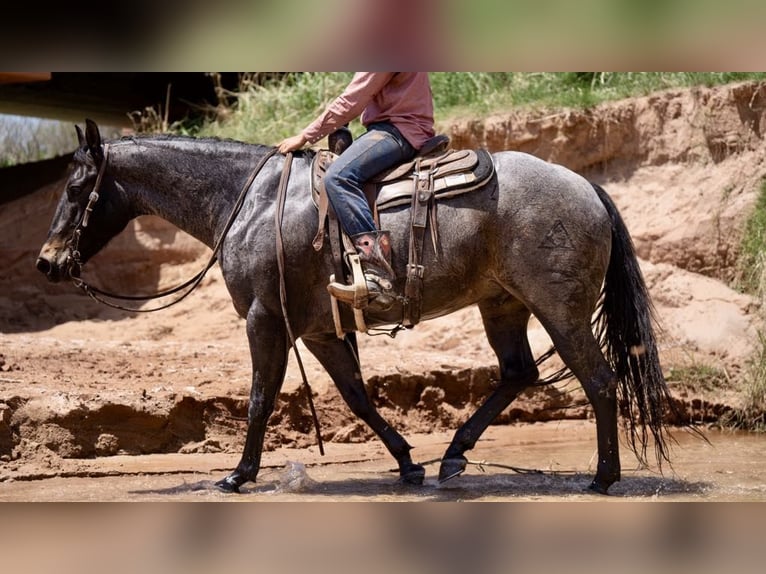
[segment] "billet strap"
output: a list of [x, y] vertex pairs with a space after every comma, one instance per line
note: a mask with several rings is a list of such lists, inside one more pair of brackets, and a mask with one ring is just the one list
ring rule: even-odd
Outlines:
[[421, 166], [422, 162], [418, 161], [414, 178], [414, 191], [411, 204], [411, 229], [409, 245], [407, 272], [404, 295], [405, 299], [404, 326], [412, 327], [420, 321], [421, 314], [424, 268], [422, 264], [425, 232], [429, 218], [430, 213], [431, 217], [432, 237], [436, 253], [435, 221], [433, 207], [434, 202], [433, 179], [433, 172]]

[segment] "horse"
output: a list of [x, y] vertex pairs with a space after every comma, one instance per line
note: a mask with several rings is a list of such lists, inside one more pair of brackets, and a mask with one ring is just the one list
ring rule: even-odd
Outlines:
[[[429, 320], [476, 304], [489, 342], [499, 362], [499, 381], [480, 406], [455, 433], [440, 462], [439, 481], [457, 476], [467, 467], [466, 451], [472, 449], [488, 425], [524, 390], [542, 381], [526, 333], [532, 314], [543, 325], [566, 368], [580, 383], [595, 415], [598, 462], [589, 490], [603, 494], [620, 478], [619, 426], [628, 434], [628, 446], [645, 465], [649, 446], [653, 444], [658, 464], [669, 461], [669, 428], [664, 416], [672, 402], [658, 358], [655, 314], [625, 222], [605, 189], [571, 170], [520, 151], [493, 152], [494, 175], [476, 190], [440, 201], [436, 218], [441, 240], [438, 252], [427, 242], [423, 254], [422, 320]], [[253, 370], [245, 442], [238, 466], [215, 484], [222, 491], [235, 492], [258, 476], [267, 424], [284, 378], [290, 350], [298, 337], [326, 370], [347, 404], [377, 435], [398, 464], [399, 482], [422, 485], [426, 469], [412, 460], [410, 443], [383, 419], [368, 396], [360, 370], [356, 332], [336, 333], [326, 285], [335, 265], [327, 243], [317, 252], [312, 246], [318, 219], [310, 188], [311, 149], [290, 154], [291, 170], [281, 207], [276, 200], [287, 158], [270, 146], [225, 139], [167, 135], [138, 135], [103, 142], [97, 123], [87, 119], [84, 133], [77, 125], [78, 149], [35, 267], [51, 281], [79, 278], [81, 267], [138, 215], [157, 215], [214, 249], [234, 308], [245, 321]], [[411, 217], [408, 205], [379, 213], [381, 228], [391, 230], [395, 289], [403, 291]], [[385, 311], [368, 309], [364, 316], [370, 327], [396, 324], [403, 314], [401, 301]], [[278, 255], [275, 240], [282, 230], [290, 230], [283, 236], [283, 253]], [[282, 208], [282, 229], [274, 218]]]

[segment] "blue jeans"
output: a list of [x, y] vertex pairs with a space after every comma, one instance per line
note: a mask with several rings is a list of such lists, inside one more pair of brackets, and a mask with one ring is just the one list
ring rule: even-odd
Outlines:
[[363, 189], [365, 183], [382, 172], [414, 157], [417, 152], [392, 124], [382, 122], [368, 125], [368, 131], [353, 142], [328, 169], [325, 175], [325, 186], [328, 198], [344, 231], [351, 236], [376, 230], [374, 219]]

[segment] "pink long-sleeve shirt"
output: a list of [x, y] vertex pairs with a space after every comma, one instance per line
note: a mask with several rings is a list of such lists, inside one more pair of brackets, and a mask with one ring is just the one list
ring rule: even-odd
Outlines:
[[420, 149], [426, 140], [434, 136], [433, 102], [428, 72], [357, 72], [342, 94], [335, 99], [319, 117], [303, 130], [302, 134], [309, 143], [314, 143], [361, 115], [361, 123], [366, 126], [372, 123], [386, 121], [393, 124], [415, 149]]

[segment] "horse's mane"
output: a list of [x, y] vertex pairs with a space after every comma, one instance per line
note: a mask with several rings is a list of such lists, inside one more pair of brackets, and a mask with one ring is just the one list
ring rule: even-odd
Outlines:
[[123, 136], [113, 141], [115, 143], [140, 143], [144, 144], [156, 142], [177, 142], [207, 144], [224, 144], [249, 147], [253, 147], [261, 149], [269, 149], [273, 147], [268, 145], [251, 143], [231, 138], [211, 137], [200, 137], [165, 133], [160, 134], [140, 134]]

